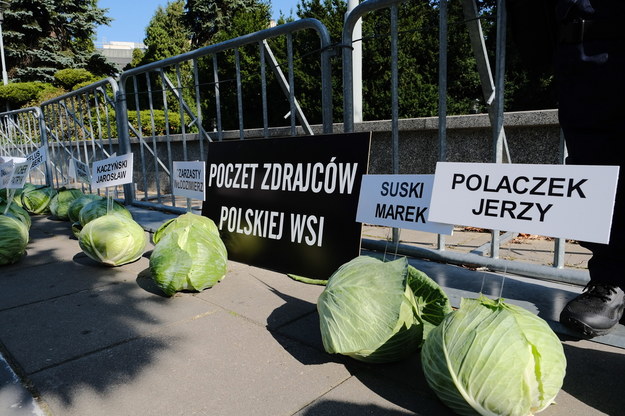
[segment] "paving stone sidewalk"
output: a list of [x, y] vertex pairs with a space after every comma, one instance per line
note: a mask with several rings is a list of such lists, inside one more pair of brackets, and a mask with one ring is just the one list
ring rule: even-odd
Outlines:
[[[19, 263], [0, 268], [0, 351], [9, 365], [0, 366], [0, 415], [92, 416], [251, 415], [272, 416], [365, 415], [452, 415], [427, 386], [417, 353], [398, 364], [370, 365], [324, 352], [319, 332], [316, 300], [324, 287], [295, 282], [283, 274], [230, 261], [227, 277], [214, 287], [199, 293], [182, 293], [170, 298], [163, 296], [150, 279], [148, 265], [151, 247], [138, 262], [114, 268], [100, 266], [84, 255], [71, 235], [69, 224], [38, 215], [34, 218], [27, 254]], [[546, 319], [563, 340], [569, 368], [556, 404], [541, 413], [546, 416], [595, 415], [619, 415], [625, 407], [625, 378], [625, 350], [616, 346], [625, 338], [625, 328], [620, 326], [612, 335], [593, 340], [579, 340], [555, 322], [562, 305], [582, 290], [578, 287], [470, 269], [411, 258], [411, 263], [439, 282], [456, 306], [462, 296], [475, 296], [480, 291], [489, 296], [502, 295], [507, 301], [520, 305]], [[159, 217], [144, 220], [159, 223]]]

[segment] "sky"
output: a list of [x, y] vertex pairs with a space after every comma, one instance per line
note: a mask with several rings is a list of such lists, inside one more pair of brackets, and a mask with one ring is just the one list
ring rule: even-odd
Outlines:
[[[107, 16], [114, 19], [110, 26], [100, 26], [97, 30], [97, 37], [96, 44], [100, 44], [113, 41], [136, 42], [142, 42], [145, 37], [145, 29], [149, 23], [159, 5], [165, 7], [168, 2], [165, 0], [98, 0], [98, 7], [109, 9]], [[285, 15], [289, 16], [292, 8], [294, 15], [297, 8], [298, 0], [271, 0], [272, 8], [272, 18], [277, 19], [280, 14], [281, 9]]]

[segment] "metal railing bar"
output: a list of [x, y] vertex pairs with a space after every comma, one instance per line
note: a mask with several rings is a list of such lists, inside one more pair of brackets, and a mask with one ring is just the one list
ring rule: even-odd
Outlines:
[[[145, 141], [143, 137], [141, 114], [141, 108], [139, 100], [139, 94], [134, 94], [135, 104], [135, 110], [137, 121], [137, 129], [132, 129], [136, 134], [138, 139], [141, 144], [145, 143], [145, 146], [141, 145], [139, 146], [140, 154], [140, 158], [141, 178], [143, 182], [143, 188], [144, 196], [146, 199], [148, 194], [147, 189], [148, 188], [147, 181], [147, 177], [145, 165], [145, 152], [144, 147], [149, 147]], [[134, 91], [138, 91], [138, 77], [133, 77], [132, 79]], [[150, 76], [147, 72], [145, 76]], [[129, 127], [131, 128], [129, 121]]]
[[215, 96], [217, 132], [218, 138], [219, 141], [223, 140], [223, 134], [221, 112], [220, 89], [218, 70], [218, 64], [217, 55], [213, 53], [213, 72], [214, 84]]
[[[438, 144], [439, 148], [438, 157], [438, 161], [446, 161], [447, 157], [447, 98], [448, 56], [448, 8], [447, 0], [439, 0], [439, 61], [438, 92], [439, 96], [438, 109]], [[437, 234], [437, 246], [438, 250], [444, 250], [446, 243], [444, 234]]]
[[260, 72], [261, 70], [261, 98], [262, 106], [263, 128], [263, 137], [267, 138], [269, 135], [269, 131], [268, 127], [269, 123], [268, 118], [267, 91], [266, 68], [266, 64], [265, 49], [266, 41], [259, 42]]
[[159, 174], [159, 169], [158, 160], [160, 160], [157, 154], [156, 133], [156, 128], [154, 118], [154, 108], [153, 99], [150, 76], [146, 72], [146, 81], [148, 93], [148, 99], [150, 115], [152, 138], [152, 142], [154, 166], [155, 183], [157, 190], [158, 202], [161, 203], [161, 196]]
[[[160, 70], [160, 71], [164, 78], [165, 82], [167, 86], [178, 100], [182, 103], [182, 107], [192, 120], [192, 123], [198, 124], [198, 130], [200, 134], [200, 141], [203, 136], [208, 142], [212, 141], [209, 135], [201, 125], [201, 124], [196, 123], [197, 117], [191, 110], [184, 99], [181, 92], [182, 91], [182, 87], [179, 88], [174, 85], [164, 71]], [[182, 113], [181, 116], [181, 127], [183, 123]]]
[[[290, 102], [291, 93], [289, 85], [290, 81], [287, 80], [269, 44], [265, 41], [263, 41], [264, 52], [269, 59], [269, 64], [283, 92], [288, 98]], [[304, 131], [308, 135], [314, 135], [313, 131], [301, 108], [298, 101], [293, 95], [295, 109], [295, 113]]]
[[240, 70], [241, 72], [240, 64], [240, 60], [239, 47], [234, 48], [236, 75], [237, 104], [237, 110], [239, 129], [239, 138], [244, 140], [244, 132], [243, 99], [242, 84]]
[[195, 91], [196, 111], [196, 116], [194, 121], [200, 133], [199, 138], [199, 142], [200, 160], [205, 160], [204, 151], [204, 141], [203, 139], [206, 134], [207, 141], [210, 142], [211, 140], [210, 136], [206, 133], [205, 133], [202, 125], [203, 119], [202, 115], [200, 98], [199, 77], [199, 71], [197, 61], [197, 59], [193, 59], [193, 71]]

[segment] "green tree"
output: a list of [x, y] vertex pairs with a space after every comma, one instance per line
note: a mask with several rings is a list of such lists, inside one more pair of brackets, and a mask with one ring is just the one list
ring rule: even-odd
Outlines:
[[184, 0], [176, 0], [172, 2], [168, 2], [165, 8], [158, 6], [146, 29], [146, 36], [143, 43], [146, 45], [146, 50], [141, 60], [142, 64], [161, 60], [173, 56], [181, 54], [190, 50], [189, 36], [189, 32], [184, 23], [183, 17], [184, 13]]
[[[197, 47], [215, 44], [244, 35], [268, 28], [270, 19], [270, 6], [263, 1], [253, 0], [219, 2], [213, 1], [187, 1], [187, 11], [185, 15], [187, 24], [194, 25], [192, 31], [192, 41]], [[256, 43], [238, 48], [242, 97], [244, 102], [244, 124], [246, 128], [262, 127], [262, 112], [259, 48]], [[220, 106], [222, 126], [225, 130], [239, 127], [236, 75], [236, 57], [232, 49], [216, 55], [220, 85]], [[202, 100], [205, 127], [211, 130], [218, 117], [214, 95], [213, 62], [213, 55], [198, 59], [199, 82], [205, 95]], [[280, 88], [272, 84], [268, 89]], [[270, 84], [272, 75], [267, 70]]]
[[[268, 14], [269, 6], [257, 0], [187, 0], [185, 8], [186, 9], [185, 18], [186, 24], [191, 33], [191, 45], [193, 49], [199, 48], [209, 44], [216, 43], [214, 38], [222, 31], [228, 32], [228, 30], [236, 19], [246, 13], [251, 12], [256, 13], [261, 4], [263, 4]], [[266, 22], [268, 25], [268, 17]]]
[[[296, 78], [296, 96], [310, 124], [318, 124], [322, 122], [321, 101], [321, 86], [320, 41], [316, 33], [312, 31], [303, 31], [294, 37], [294, 63]], [[347, 3], [343, 0], [302, 0], [297, 5], [297, 17], [302, 18], [314, 18], [320, 21], [326, 26], [333, 41], [340, 42], [342, 37], [343, 22], [347, 9]], [[336, 58], [332, 60], [333, 120], [342, 120], [343, 102], [342, 85], [342, 47], [335, 48]], [[282, 61], [286, 63], [286, 57], [283, 52], [279, 54]], [[286, 51], [286, 47], [282, 46], [282, 51]]]
[[[95, 51], [93, 40], [97, 26], [110, 23], [111, 19], [105, 16], [106, 10], [97, 7], [97, 0], [10, 0], [4, 13], [3, 34], [9, 78], [13, 81], [33, 81], [52, 82], [54, 73], [62, 68], [88, 68], [91, 62], [100, 65], [98, 70], [115, 70], [113, 65], [103, 69], [101, 60], [91, 61]], [[99, 72], [97, 75], [108, 75]]]

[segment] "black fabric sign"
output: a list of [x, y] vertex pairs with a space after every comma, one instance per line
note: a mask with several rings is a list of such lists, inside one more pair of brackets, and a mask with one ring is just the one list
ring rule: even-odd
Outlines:
[[360, 254], [361, 224], [355, 221], [362, 175], [367, 173], [371, 133], [350, 133], [315, 136], [227, 141], [209, 143], [206, 172], [206, 197], [201, 214], [212, 219], [218, 227], [231, 260], [310, 278], [326, 279], [341, 265]]

